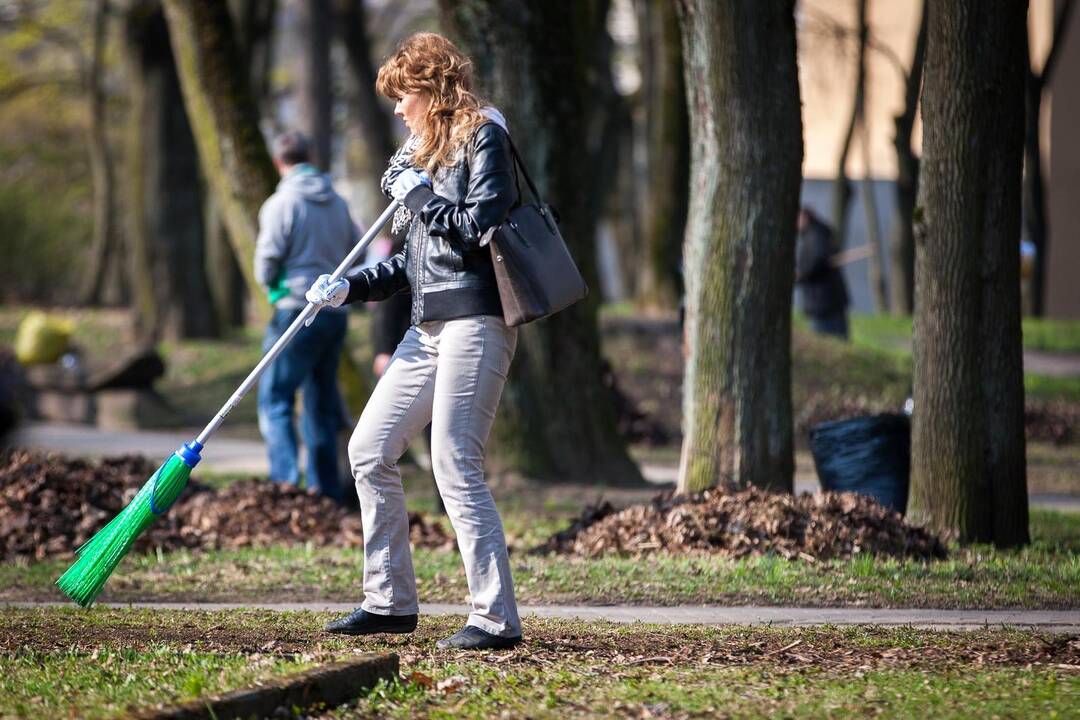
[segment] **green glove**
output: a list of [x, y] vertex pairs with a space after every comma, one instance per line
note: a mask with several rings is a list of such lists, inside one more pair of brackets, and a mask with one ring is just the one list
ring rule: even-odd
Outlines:
[[285, 284], [286, 274], [283, 269], [272, 284], [268, 286], [268, 298], [271, 305], [275, 304], [280, 300], [290, 295], [290, 290]]

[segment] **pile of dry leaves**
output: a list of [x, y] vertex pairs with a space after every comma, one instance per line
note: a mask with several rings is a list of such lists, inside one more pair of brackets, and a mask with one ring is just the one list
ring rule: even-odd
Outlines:
[[[121, 510], [157, 468], [149, 460], [132, 456], [109, 458], [97, 463], [14, 449], [0, 455], [0, 560], [16, 557], [41, 558], [71, 553]], [[360, 547], [363, 543], [359, 514], [342, 508], [333, 501], [296, 488], [252, 479], [215, 490], [192, 480], [178, 502], [143, 534], [135, 545], [136, 552], [154, 549], [261, 547], [276, 543], [311, 543], [320, 546]], [[455, 541], [440, 524], [419, 513], [409, 513], [410, 537], [415, 546], [452, 549]]]
[[865, 496], [848, 493], [788, 494], [770, 493], [754, 488], [736, 491], [717, 488], [694, 495], [679, 496], [669, 492], [656, 496], [650, 503], [634, 505], [619, 511], [607, 503], [587, 508], [571, 527], [551, 537], [546, 544], [535, 550], [591, 557], [607, 554], [636, 554], [660, 551], [679, 553], [705, 552], [732, 557], [773, 553], [791, 559], [849, 558], [858, 553], [924, 559], [945, 557], [945, 547], [939, 537], [907, 524], [899, 514], [887, 509]]

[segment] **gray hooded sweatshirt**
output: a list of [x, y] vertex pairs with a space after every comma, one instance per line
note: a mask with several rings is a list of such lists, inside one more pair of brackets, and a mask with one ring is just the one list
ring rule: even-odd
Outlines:
[[359, 229], [352, 221], [346, 202], [334, 190], [328, 177], [307, 164], [294, 167], [279, 183], [274, 194], [264, 202], [259, 214], [259, 233], [254, 254], [254, 270], [256, 281], [271, 291], [283, 284], [289, 293], [274, 304], [276, 309], [297, 309], [306, 306], [305, 293], [319, 275], [331, 273], [359, 239]]

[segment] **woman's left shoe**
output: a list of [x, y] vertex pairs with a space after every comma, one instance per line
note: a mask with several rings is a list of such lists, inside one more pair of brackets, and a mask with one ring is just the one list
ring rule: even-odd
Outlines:
[[447, 638], [438, 641], [436, 645], [441, 649], [467, 649], [471, 650], [492, 649], [503, 649], [512, 647], [522, 642], [522, 636], [505, 637], [492, 634], [474, 626], [467, 625], [461, 630]]
[[348, 615], [331, 622], [324, 627], [325, 631], [333, 633], [356, 635], [391, 633], [402, 634], [412, 632], [417, 627], [418, 618], [417, 614], [394, 616], [369, 613], [359, 607]]

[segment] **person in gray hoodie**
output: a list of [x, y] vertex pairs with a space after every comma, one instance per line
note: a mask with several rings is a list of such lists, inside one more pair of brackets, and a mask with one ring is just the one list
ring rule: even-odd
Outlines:
[[[346, 202], [334, 190], [329, 178], [308, 162], [308, 142], [300, 132], [290, 131], [276, 137], [272, 146], [274, 164], [282, 178], [273, 195], [264, 202], [259, 214], [259, 231], [254, 258], [255, 279], [267, 290], [274, 310], [264, 336], [264, 353], [276, 342], [306, 306], [305, 292], [319, 275], [332, 272], [359, 238], [359, 229], [352, 220]], [[303, 392], [302, 437], [308, 452], [306, 486], [342, 503], [346, 499], [338, 478], [337, 432], [348, 422], [337, 383], [337, 370], [346, 332], [347, 314], [343, 309], [326, 308], [288, 344], [260, 379], [258, 391], [258, 417], [260, 431], [268, 445], [271, 480], [296, 485], [299, 481], [298, 452], [294, 416], [296, 391]]]

